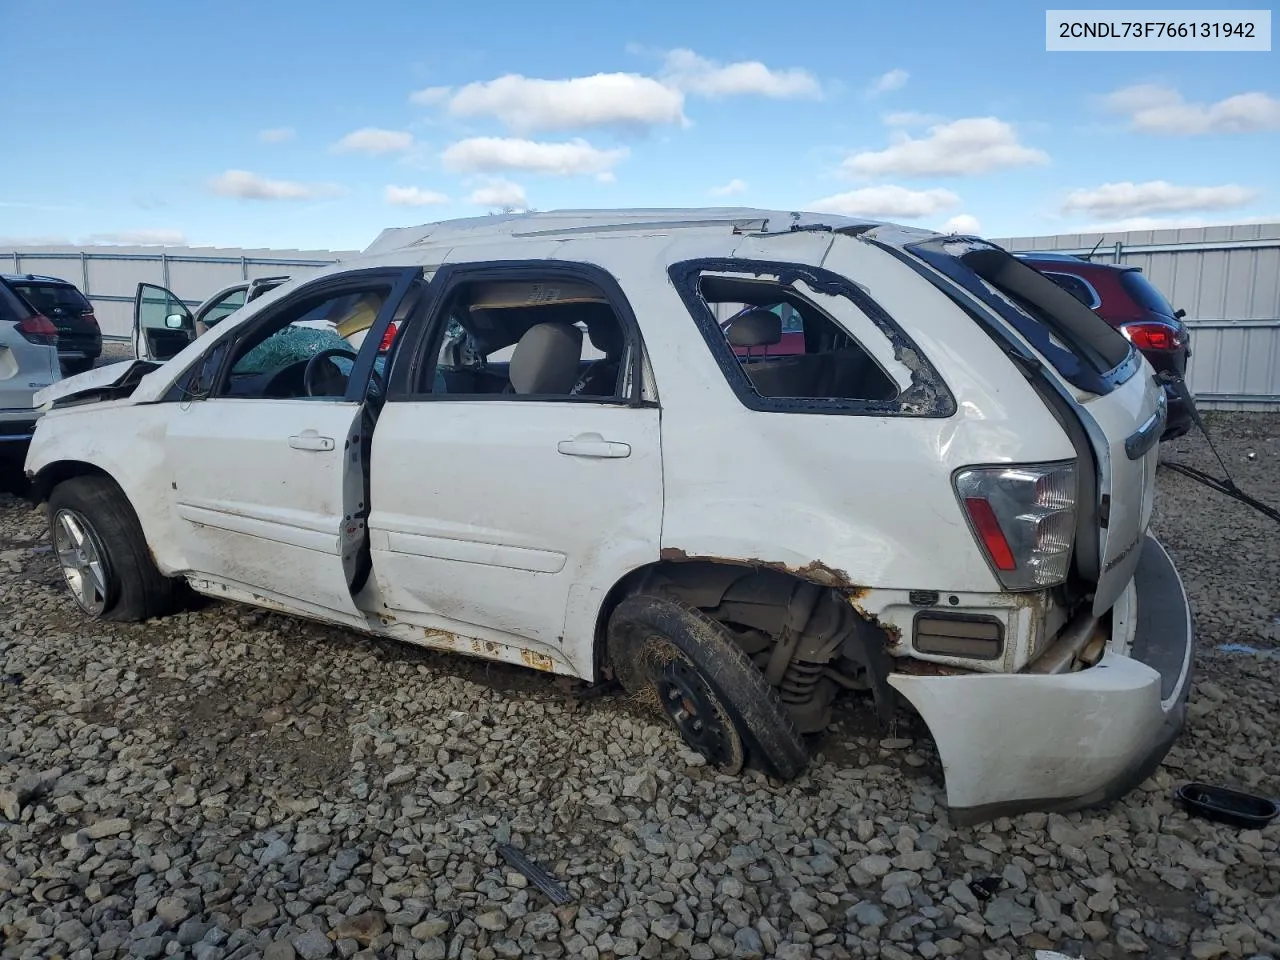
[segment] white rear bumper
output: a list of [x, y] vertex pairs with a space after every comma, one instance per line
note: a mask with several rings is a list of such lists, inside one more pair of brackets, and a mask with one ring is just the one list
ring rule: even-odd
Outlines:
[[1182, 729], [1194, 648], [1190, 612], [1182, 585], [1166, 552], [1155, 539], [1148, 536], [1135, 577], [1136, 626], [1127, 656], [1115, 649], [1129, 645], [1118, 636], [1094, 668], [1059, 674], [970, 674], [950, 677], [892, 673], [888, 680], [920, 713], [935, 739], [944, 768], [948, 803], [957, 822], [972, 822], [1026, 810], [1062, 810], [1108, 801], [1129, 791], [1154, 771]]

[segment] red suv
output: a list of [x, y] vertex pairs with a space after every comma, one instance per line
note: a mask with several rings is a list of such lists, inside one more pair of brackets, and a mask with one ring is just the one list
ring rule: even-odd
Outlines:
[[[1138, 348], [1157, 372], [1184, 378], [1190, 354], [1190, 332], [1182, 320], [1186, 311], [1173, 308], [1157, 288], [1134, 266], [1092, 262], [1066, 254], [1042, 253], [1024, 253], [1016, 256], [1054, 281], [1092, 309], [1109, 324], [1117, 329]], [[1192, 408], [1177, 391], [1167, 384], [1164, 388], [1168, 399], [1168, 420], [1162, 440], [1169, 440], [1187, 433], [1192, 423]]]

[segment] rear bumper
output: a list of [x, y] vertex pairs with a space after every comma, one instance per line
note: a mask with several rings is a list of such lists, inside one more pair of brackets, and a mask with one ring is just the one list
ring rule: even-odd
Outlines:
[[[1060, 811], [1105, 803], [1126, 794], [1155, 771], [1184, 727], [1194, 648], [1189, 606], [1182, 584], [1167, 553], [1154, 538], [1148, 537], [1126, 600], [1116, 605], [1110, 646], [1094, 667], [1060, 674], [994, 674], [930, 677], [894, 673], [888, 681], [910, 701], [931, 729], [942, 760], [952, 818], [958, 823], [971, 823], [1029, 810]], [[1131, 644], [1121, 623], [1121, 607], [1134, 612]]]

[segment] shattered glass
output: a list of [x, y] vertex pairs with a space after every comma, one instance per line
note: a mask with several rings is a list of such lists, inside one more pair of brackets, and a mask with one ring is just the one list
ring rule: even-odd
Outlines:
[[236, 374], [254, 374], [281, 369], [288, 365], [306, 360], [323, 350], [335, 348], [347, 351], [353, 350], [348, 342], [331, 329], [321, 329], [296, 326], [287, 326], [258, 344], [242, 357], [236, 365]]

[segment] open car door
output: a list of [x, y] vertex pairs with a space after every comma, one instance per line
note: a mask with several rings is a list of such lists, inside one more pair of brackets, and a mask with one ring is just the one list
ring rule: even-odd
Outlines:
[[181, 299], [164, 287], [147, 283], [138, 283], [134, 300], [132, 340], [136, 358], [146, 360], [165, 361], [176, 355], [194, 339], [196, 329], [193, 315]]

